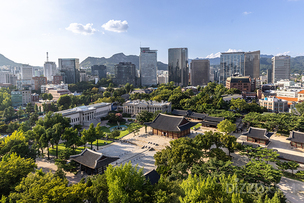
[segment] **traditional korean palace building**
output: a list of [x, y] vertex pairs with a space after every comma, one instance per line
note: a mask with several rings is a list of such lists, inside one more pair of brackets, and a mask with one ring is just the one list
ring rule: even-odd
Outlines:
[[70, 156], [70, 159], [80, 164], [80, 169], [81, 171], [85, 171], [88, 175], [95, 174], [101, 174], [105, 171], [107, 166], [111, 163], [114, 162], [120, 158], [116, 157], [111, 157], [103, 155], [102, 153], [96, 152], [92, 150], [86, 148], [81, 154]]
[[96, 119], [107, 116], [109, 111], [111, 111], [111, 103], [105, 103], [101, 102], [103, 103], [91, 104], [93, 105], [74, 107], [76, 108], [61, 111], [55, 112], [63, 115], [61, 116], [67, 117], [71, 119], [71, 125], [79, 125], [77, 124], [83, 125], [90, 124], [92, 119]]
[[270, 138], [273, 133], [268, 133], [266, 129], [250, 127], [248, 131], [241, 134], [247, 136], [247, 142], [257, 143], [260, 144], [264, 145], [268, 145], [269, 141]]
[[211, 127], [217, 127], [217, 126], [220, 122], [224, 120], [224, 117], [212, 117], [207, 115], [209, 114], [197, 113], [190, 110], [180, 110], [174, 109], [172, 112], [173, 115], [185, 116], [185, 117], [197, 120], [199, 120], [200, 123], [202, 123], [202, 126]]
[[293, 146], [297, 148], [304, 148], [304, 133], [302, 132], [296, 131], [292, 131], [291, 130], [290, 135], [290, 136], [286, 139], [291, 141], [290, 142], [291, 146]]
[[152, 128], [152, 133], [156, 135], [164, 136], [176, 139], [187, 135], [190, 134], [190, 128], [197, 124], [198, 123], [188, 121], [184, 116], [177, 116], [162, 114], [161, 113], [151, 122], [145, 124]]

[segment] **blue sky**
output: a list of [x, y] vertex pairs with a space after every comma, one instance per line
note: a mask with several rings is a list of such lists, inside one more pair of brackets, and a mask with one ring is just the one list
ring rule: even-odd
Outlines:
[[189, 58], [212, 56], [217, 56], [219, 52], [224, 52], [228, 50], [235, 50], [250, 51], [261, 50], [261, 54], [288, 54], [292, 56], [304, 55], [304, 25], [304, 0], [199, 0], [195, 1], [163, 0], [50, 0], [0, 0], [0, 53], [17, 62], [42, 66], [45, 60], [45, 52], [49, 51], [49, 59], [57, 63], [59, 58], [79, 58], [82, 62], [87, 56], [100, 57], [109, 57], [116, 53], [122, 52], [128, 55], [134, 54], [138, 55], [140, 44], [158, 50], [158, 60], [167, 63], [167, 57], [168, 48], [188, 47]]

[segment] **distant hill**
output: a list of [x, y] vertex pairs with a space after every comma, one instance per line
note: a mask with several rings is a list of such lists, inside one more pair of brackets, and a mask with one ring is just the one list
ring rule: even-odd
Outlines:
[[22, 64], [16, 63], [13, 61], [5, 57], [4, 55], [0, 54], [0, 66], [19, 66]]
[[[83, 61], [80, 64], [81, 67], [90, 67], [94, 65], [104, 65], [107, 67], [107, 71], [113, 73], [114, 71], [114, 66], [120, 62], [130, 62], [134, 64], [135, 64], [136, 68], [139, 69], [139, 56], [135, 55], [129, 55], [127, 56], [122, 53], [117, 53], [119, 54], [115, 54], [109, 58], [101, 57], [102, 58], [94, 57], [88, 57]], [[157, 62], [158, 68], [158, 70], [167, 70], [167, 64], [161, 63], [163, 62]]]

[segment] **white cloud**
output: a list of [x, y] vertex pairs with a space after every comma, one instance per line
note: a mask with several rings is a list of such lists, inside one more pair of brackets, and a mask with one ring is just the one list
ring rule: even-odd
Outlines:
[[227, 49], [229, 50], [225, 52], [241, 52], [243, 50], [239, 49], [240, 50], [232, 49]]
[[93, 28], [93, 24], [91, 23], [89, 23], [85, 25], [83, 25], [79, 23], [72, 23], [65, 29], [71, 31], [74, 33], [86, 35], [90, 35], [94, 33], [97, 30]]
[[127, 21], [115, 20], [109, 20], [108, 22], [102, 25], [103, 28], [108, 31], [116, 32], [120, 33], [121, 32], [126, 32], [129, 26], [128, 27], [128, 23]]
[[[205, 58], [209, 58], [209, 59], [213, 58], [217, 58], [220, 57], [221, 53], [222, 52], [216, 52], [218, 53], [213, 54], [215, 53], [212, 53], [206, 56]], [[240, 52], [243, 50], [238, 49], [240, 50], [233, 49], [229, 49], [225, 52]]]
[[218, 53], [213, 54], [215, 53], [212, 53], [206, 56], [206, 58], [215, 58], [220, 57], [221, 53], [222, 52], [216, 52]]
[[243, 11], [243, 15], [248, 15], [252, 13], [253, 12], [249, 12], [245, 11], [244, 13]]
[[290, 53], [290, 51], [285, 52], [276, 54], [276, 56], [283, 55], [289, 55]]

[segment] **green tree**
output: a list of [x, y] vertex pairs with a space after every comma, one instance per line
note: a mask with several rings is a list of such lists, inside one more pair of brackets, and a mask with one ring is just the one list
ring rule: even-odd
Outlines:
[[30, 114], [29, 122], [31, 126], [34, 126], [36, 121], [38, 121], [39, 116], [37, 112], [34, 112]]
[[20, 118], [24, 113], [24, 112], [21, 106], [18, 108], [17, 115], [18, 115], [18, 119], [20, 119]]
[[47, 139], [46, 136], [46, 132], [45, 127], [40, 125], [36, 125], [33, 129], [33, 138], [38, 147], [41, 149], [42, 155], [43, 157], [43, 150], [46, 146]]
[[14, 116], [15, 114], [14, 108], [10, 106], [10, 107], [5, 108], [3, 112], [3, 117], [8, 118], [10, 118]]
[[30, 173], [27, 177], [23, 179], [19, 185], [15, 187], [16, 192], [10, 194], [9, 197], [10, 201], [15, 202], [61, 202], [65, 203], [72, 202], [79, 203], [84, 202], [85, 198], [85, 192], [86, 184], [82, 183], [75, 184], [71, 186], [68, 186], [68, 180], [65, 178], [63, 179], [56, 175], [49, 172], [45, 174], [41, 170], [37, 170], [36, 173]]
[[4, 138], [4, 139], [0, 141], [0, 157], [1, 157], [7, 154], [11, 154], [15, 153], [16, 155], [21, 157], [24, 158], [32, 158], [34, 161], [36, 157], [36, 151], [34, 147], [36, 147], [34, 145], [30, 146], [29, 145], [25, 136], [23, 132], [19, 131], [14, 131], [11, 136], [8, 136]]
[[33, 107], [31, 103], [29, 103], [31, 102], [27, 103], [26, 107], [26, 111], [29, 115], [33, 110]]
[[105, 91], [103, 94], [104, 97], [111, 97], [111, 93], [109, 91]]
[[100, 203], [108, 202], [108, 188], [106, 176], [105, 174], [101, 174], [103, 175], [99, 175], [93, 176], [88, 178], [87, 183], [87, 187], [85, 191], [87, 197], [89, 201], [93, 202]]
[[58, 145], [61, 138], [62, 132], [63, 134], [64, 129], [60, 123], [55, 124], [52, 128], [52, 132], [50, 140], [50, 142], [52, 145], [56, 145], [56, 158], [58, 158]]
[[228, 149], [229, 153], [228, 155], [230, 156], [230, 154], [234, 152], [235, 149], [236, 151], [238, 144], [236, 141], [237, 140], [236, 137], [233, 136], [228, 134], [224, 134], [221, 138], [221, 142], [222, 142], [224, 147]]
[[154, 155], [155, 163], [156, 166], [162, 166], [162, 165], [171, 167], [171, 168], [179, 163], [186, 163], [189, 169], [194, 163], [196, 163], [200, 160], [202, 153], [200, 149], [198, 149], [195, 143], [192, 139], [188, 138], [180, 138], [175, 140], [170, 141], [170, 146], [166, 146], [166, 148], [158, 152]]
[[4, 156], [1, 161], [0, 164], [0, 196], [5, 195], [7, 196], [10, 192], [14, 190], [15, 186], [18, 185], [21, 180], [29, 174], [27, 173], [33, 172], [35, 167], [37, 167], [33, 159], [29, 158], [30, 159], [20, 158], [22, 157], [16, 155], [16, 153], [12, 153], [12, 154]]
[[110, 203], [119, 202], [123, 203], [132, 202], [145, 202], [149, 201], [148, 189], [151, 189], [149, 184], [145, 184], [146, 182], [145, 178], [143, 175], [143, 169], [138, 169], [137, 165], [134, 168], [130, 162], [123, 165], [116, 167], [111, 166], [110, 164], [105, 172], [107, 183], [109, 190], [108, 196], [108, 200]]
[[239, 171], [237, 172], [238, 176], [242, 178], [246, 181], [252, 183], [261, 183], [267, 186], [271, 185], [275, 185], [279, 183], [281, 179], [282, 175], [280, 171], [276, 169], [275, 169], [269, 164], [263, 161], [250, 161]]
[[61, 137], [65, 142], [64, 143], [65, 147], [69, 148], [72, 147], [72, 148], [75, 153], [75, 147], [80, 140], [80, 138], [79, 138], [77, 129], [73, 129], [72, 127], [70, 128], [65, 128], [64, 132]]
[[95, 129], [95, 137], [97, 141], [97, 151], [98, 149], [98, 140], [104, 137], [105, 135], [106, 134], [102, 131], [101, 127], [101, 123], [98, 123]]
[[68, 95], [61, 95], [57, 102], [58, 107], [59, 106], [62, 106], [62, 110], [68, 109], [70, 106], [72, 102], [71, 97]]
[[209, 176], [205, 178], [189, 175], [188, 179], [183, 181], [181, 184], [181, 188], [183, 189], [185, 196], [178, 197], [181, 203], [198, 202], [244, 202], [243, 198], [242, 198], [245, 194], [238, 193], [237, 190], [232, 191], [227, 193], [227, 185], [237, 187], [238, 185], [237, 178], [235, 175], [226, 177], [224, 175], [220, 178], [213, 177]]
[[94, 125], [95, 124], [91, 123], [88, 130], [84, 129], [82, 132], [82, 136], [81, 138], [82, 142], [87, 143], [85, 142], [90, 142], [91, 144], [91, 149], [93, 149], [93, 147], [92, 143], [97, 139], [96, 136], [96, 131], [94, 127]]
[[208, 133], [206, 134], [199, 134], [194, 138], [194, 142], [196, 143], [198, 149], [203, 150], [203, 148], [206, 154], [208, 149], [209, 150], [211, 147], [213, 143], [212, 141], [212, 137], [210, 135], [212, 134]]
[[231, 123], [229, 120], [226, 119], [222, 121], [217, 125], [218, 130], [221, 132], [223, 132], [229, 134], [236, 130], [236, 124]]
[[287, 161], [287, 169], [289, 169], [293, 172], [291, 173], [294, 174], [294, 170], [295, 170], [300, 166], [297, 162], [293, 161], [289, 161], [288, 163]]
[[49, 93], [47, 98], [48, 100], [52, 100], [53, 99], [53, 95], [50, 93]]
[[234, 99], [232, 98], [230, 102], [230, 109], [232, 110], [236, 110], [237, 112], [241, 112], [246, 109], [248, 105], [246, 101], [243, 99], [239, 99], [241, 98]]

